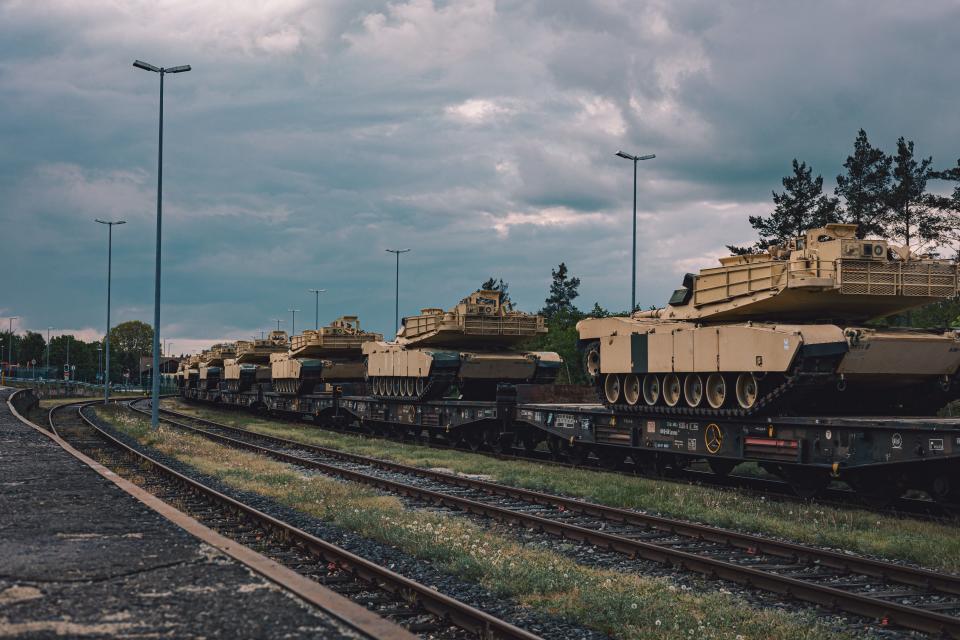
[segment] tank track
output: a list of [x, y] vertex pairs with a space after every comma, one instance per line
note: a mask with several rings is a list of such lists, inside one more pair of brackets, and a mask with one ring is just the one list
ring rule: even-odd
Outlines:
[[398, 396], [390, 395], [372, 394], [375, 398], [383, 400], [404, 400], [414, 402], [434, 400], [442, 398], [445, 392], [449, 389], [455, 378], [454, 371], [443, 371], [445, 372], [429, 375], [427, 383], [422, 394], [411, 396]]
[[740, 407], [714, 409], [710, 407], [691, 407], [685, 404], [679, 404], [673, 407], [666, 405], [652, 405], [641, 404], [631, 405], [624, 403], [609, 404], [606, 400], [600, 377], [595, 387], [600, 403], [607, 407], [619, 412], [656, 416], [675, 416], [713, 418], [746, 417], [757, 416], [768, 410], [775, 410], [788, 392], [815, 387], [835, 380], [835, 375], [831, 373], [815, 373], [803, 372], [785, 378], [783, 382], [770, 390], [750, 409], [744, 409]]

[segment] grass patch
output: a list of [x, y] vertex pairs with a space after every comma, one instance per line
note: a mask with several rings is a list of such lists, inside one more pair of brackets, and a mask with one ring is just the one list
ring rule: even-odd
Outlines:
[[461, 473], [484, 474], [503, 484], [578, 497], [609, 506], [639, 509], [723, 527], [777, 536], [799, 542], [910, 562], [937, 570], [960, 572], [960, 536], [955, 525], [911, 519], [901, 519], [860, 509], [842, 509], [822, 505], [772, 501], [730, 489], [682, 484], [626, 475], [562, 468], [528, 461], [504, 460], [457, 450], [442, 450], [332, 432], [291, 423], [258, 418], [249, 414], [211, 410], [171, 400], [167, 406], [179, 411], [263, 433], [426, 468], [442, 467]]
[[96, 412], [136, 439], [236, 488], [266, 495], [278, 502], [395, 547], [469, 581], [475, 581], [498, 594], [618, 637], [631, 640], [650, 638], [820, 638], [832, 632], [818, 625], [812, 616], [757, 609], [728, 593], [693, 594], [662, 578], [650, 578], [587, 567], [555, 553], [526, 547], [465, 520], [425, 511], [407, 509], [398, 498], [378, 493], [367, 486], [304, 473], [289, 465], [227, 447], [166, 427], [152, 433], [147, 420], [115, 407], [99, 407]]

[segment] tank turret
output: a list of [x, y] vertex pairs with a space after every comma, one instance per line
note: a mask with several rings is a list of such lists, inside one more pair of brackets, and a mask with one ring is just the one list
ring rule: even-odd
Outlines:
[[473, 399], [493, 399], [498, 383], [553, 383], [561, 363], [559, 355], [552, 352], [510, 351], [517, 344], [547, 332], [543, 316], [513, 310], [500, 291], [478, 290], [447, 311], [437, 308], [424, 308], [419, 315], [405, 317], [394, 342], [375, 341], [363, 344], [363, 352], [367, 357], [367, 381], [374, 395], [379, 397], [428, 399], [442, 397], [455, 385], [462, 397]]
[[664, 308], [638, 312], [629, 317], [589, 318], [577, 324], [586, 371], [596, 382], [601, 400], [609, 406], [640, 413], [697, 416], [775, 414], [786, 412], [932, 413], [954, 395], [960, 359], [960, 342], [955, 331], [881, 328], [862, 323], [958, 295], [958, 268], [954, 261], [919, 257], [885, 240], [856, 238], [856, 225], [832, 224], [808, 232], [762, 254], [724, 257], [718, 266], [687, 275]]
[[708, 323], [736, 320], [838, 320], [858, 322], [902, 312], [911, 308], [955, 296], [957, 292], [957, 264], [953, 261], [915, 257], [904, 247], [893, 246], [885, 240], [856, 238], [857, 224], [828, 224], [789, 241], [786, 246], [772, 246], [765, 253], [733, 256], [720, 259], [720, 266], [701, 270], [698, 275], [688, 274], [681, 288], [675, 291], [666, 308], [636, 313], [633, 317], [694, 321]]

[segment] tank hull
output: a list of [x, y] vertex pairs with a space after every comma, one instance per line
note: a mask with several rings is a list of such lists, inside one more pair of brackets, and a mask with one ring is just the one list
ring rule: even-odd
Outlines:
[[588, 372], [594, 376], [600, 400], [609, 407], [642, 413], [711, 416], [748, 415], [776, 415], [811, 412], [875, 414], [879, 413], [931, 415], [955, 395], [956, 377], [960, 364], [960, 344], [955, 333], [906, 329], [879, 329], [823, 324], [738, 323], [702, 326], [691, 323], [622, 318], [588, 319], [580, 324], [581, 346], [585, 349]]
[[456, 389], [460, 395], [474, 399], [490, 399], [495, 393], [497, 383], [553, 383], [562, 360], [553, 352], [466, 351], [424, 348], [410, 348], [400, 344], [380, 342], [365, 346], [368, 386], [376, 397], [399, 397], [429, 399], [442, 397]]

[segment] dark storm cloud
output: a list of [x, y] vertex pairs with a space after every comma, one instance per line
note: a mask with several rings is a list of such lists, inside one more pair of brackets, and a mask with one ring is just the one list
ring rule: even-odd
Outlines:
[[582, 304], [623, 308], [629, 293], [630, 166], [613, 151], [656, 152], [657, 160], [640, 164], [640, 300], [659, 303], [683, 273], [722, 255], [724, 244], [752, 239], [745, 216], [767, 211], [769, 196], [795, 156], [810, 163], [831, 182], [862, 125], [875, 143], [890, 150], [899, 134], [916, 140], [919, 152], [951, 165], [958, 154], [957, 90], [952, 68], [960, 9], [952, 2], [901, 3], [471, 2], [290, 2], [234, 6], [227, 12], [217, 3], [0, 3], [0, 218], [6, 263], [16, 265], [0, 296], [0, 314], [17, 313], [28, 327], [100, 327], [106, 238], [93, 216], [126, 217], [115, 241], [115, 301], [120, 319], [151, 317], [157, 78], [129, 67], [135, 57], [161, 64], [191, 63], [195, 70], [167, 82], [165, 157], [165, 334], [176, 341], [247, 336], [299, 306], [298, 326], [313, 322], [308, 287], [323, 286], [322, 317], [358, 312], [369, 327], [388, 332], [392, 321], [392, 246], [414, 247], [402, 260], [403, 312], [451, 304], [490, 275], [505, 278], [522, 307], [536, 309], [544, 298], [551, 268], [563, 259], [582, 280]]

